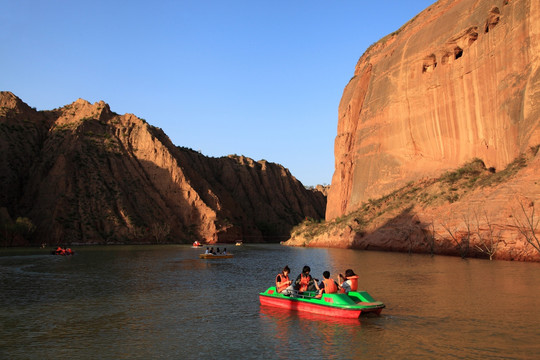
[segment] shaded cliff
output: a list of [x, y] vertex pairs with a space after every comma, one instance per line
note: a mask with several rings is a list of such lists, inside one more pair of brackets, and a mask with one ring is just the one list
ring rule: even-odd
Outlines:
[[[35, 243], [114, 243], [137, 242], [189, 242], [197, 240], [209, 243], [243, 240], [247, 242], [284, 240], [293, 226], [307, 217], [320, 218], [324, 216], [326, 198], [321, 192], [308, 190], [284, 168], [277, 164], [236, 156], [210, 158], [189, 149], [175, 146], [162, 131], [131, 114], [117, 115], [103, 102], [92, 104], [80, 99], [69, 105], [49, 111], [36, 111], [9, 92], [0, 92], [0, 160], [1, 178], [0, 208], [5, 208], [10, 218], [29, 218], [35, 227], [32, 239]], [[20, 237], [4, 236], [4, 243], [11, 245], [24, 243]]]
[[474, 158], [481, 158], [488, 168], [502, 169], [521, 153], [540, 143], [540, 2], [531, 0], [440, 0], [393, 33], [371, 46], [358, 61], [353, 77], [345, 88], [339, 107], [338, 131], [335, 143], [335, 169], [329, 194], [326, 216], [327, 221], [346, 214], [359, 208], [364, 201], [380, 197], [410, 182], [426, 177], [435, 177]]

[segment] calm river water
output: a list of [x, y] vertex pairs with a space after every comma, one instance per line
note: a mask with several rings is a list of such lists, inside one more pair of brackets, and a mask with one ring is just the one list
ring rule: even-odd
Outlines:
[[[0, 249], [0, 359], [286, 359], [540, 359], [540, 264], [480, 260], [351, 250], [291, 248], [278, 245], [249, 245], [227, 247], [236, 255], [234, 259], [204, 260], [197, 258], [201, 250], [182, 245], [150, 246], [80, 247], [74, 257], [49, 256], [48, 250], [26, 249]], [[379, 317], [371, 316], [355, 320], [343, 320], [308, 315], [260, 306], [257, 294], [272, 285], [276, 274], [287, 263], [295, 277], [306, 263], [317, 277], [326, 269], [334, 276], [350, 267], [360, 276], [360, 287], [387, 305]]]

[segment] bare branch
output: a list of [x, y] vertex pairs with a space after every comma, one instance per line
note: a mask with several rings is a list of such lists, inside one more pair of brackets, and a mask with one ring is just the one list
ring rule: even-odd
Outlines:
[[422, 231], [424, 235], [424, 240], [426, 243], [430, 251], [430, 255], [434, 257], [435, 249], [435, 239], [436, 241], [435, 234], [435, 229], [434, 222], [433, 219], [429, 225], [428, 229], [422, 229]]
[[519, 231], [528, 243], [534, 247], [540, 253], [540, 240], [537, 234], [537, 230], [540, 222], [540, 219], [535, 219], [535, 206], [534, 202], [530, 202], [531, 211], [530, 216], [525, 208], [522, 201], [519, 201], [519, 204], [522, 211], [522, 219], [515, 215], [513, 216], [514, 222]]
[[484, 220], [487, 227], [487, 231], [482, 231], [480, 225], [480, 220], [477, 213], [475, 213], [476, 227], [476, 231], [478, 238], [479, 244], [475, 244], [475, 248], [479, 250], [479, 251], [488, 255], [491, 261], [498, 250], [499, 245], [502, 241], [504, 243], [501, 236], [501, 232], [496, 232], [495, 227], [492, 221], [490, 216], [484, 210]]
[[466, 230], [466, 235], [462, 238], [461, 243], [462, 241], [462, 252], [467, 256], [468, 256], [470, 249], [470, 241], [472, 236], [471, 225], [471, 220], [469, 216], [469, 211], [465, 214], [463, 214], [463, 219]]
[[166, 223], [155, 223], [151, 225], [150, 232], [152, 236], [157, 243], [163, 242], [170, 233], [170, 225]]
[[470, 225], [466, 221], [467, 234], [460, 239], [457, 235], [457, 229], [452, 230], [450, 227], [443, 223], [440, 223], [443, 227], [448, 233], [456, 245], [456, 248], [460, 251], [460, 256], [464, 259], [468, 257], [469, 251], [469, 240], [471, 235], [470, 230]]

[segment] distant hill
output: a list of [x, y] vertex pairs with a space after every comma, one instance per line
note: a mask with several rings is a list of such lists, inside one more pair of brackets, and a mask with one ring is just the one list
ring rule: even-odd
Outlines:
[[208, 157], [187, 148], [175, 146], [162, 130], [131, 114], [119, 115], [111, 111], [109, 105], [103, 102], [93, 104], [81, 99], [63, 107], [48, 111], [37, 111], [9, 92], [0, 92], [0, 206], [0, 220], [4, 230], [0, 236], [0, 245], [70, 244], [161, 243], [190, 243], [196, 240], [207, 243], [232, 242], [241, 239], [245, 242], [275, 242], [287, 239], [292, 227], [306, 218], [319, 219], [325, 216], [326, 197], [320, 191], [308, 190], [281, 165], [234, 155], [217, 158]]

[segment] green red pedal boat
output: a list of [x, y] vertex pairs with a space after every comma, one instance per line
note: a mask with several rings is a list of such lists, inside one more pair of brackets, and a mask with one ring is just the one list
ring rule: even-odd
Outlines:
[[229, 253], [225, 254], [215, 254], [217, 255], [211, 254], [199, 254], [199, 258], [204, 259], [218, 259], [233, 258], [234, 256], [233, 254]]
[[376, 301], [365, 291], [352, 291], [346, 294], [344, 293], [324, 294], [319, 298], [315, 297], [316, 293], [308, 291], [294, 294], [290, 296], [283, 295], [277, 292], [275, 287], [271, 287], [259, 294], [260, 304], [264, 305], [282, 308], [292, 310], [308, 312], [317, 314], [343, 318], [358, 318], [361, 314], [372, 313], [379, 315], [385, 306], [382, 302]]

